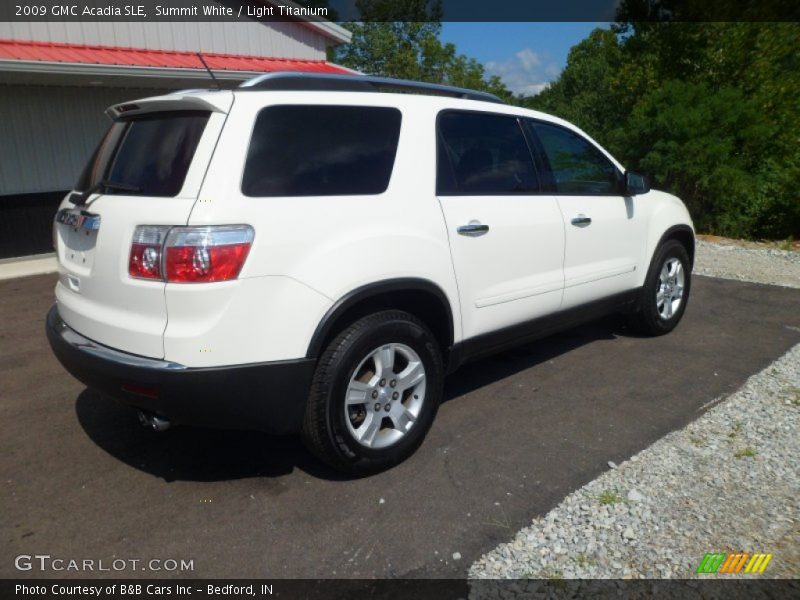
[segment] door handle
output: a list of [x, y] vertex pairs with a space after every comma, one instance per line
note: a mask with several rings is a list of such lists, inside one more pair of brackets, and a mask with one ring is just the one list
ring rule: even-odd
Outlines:
[[571, 224], [580, 227], [584, 227], [590, 225], [593, 220], [589, 217], [581, 214], [571, 220]]
[[457, 228], [457, 232], [461, 235], [472, 237], [477, 237], [488, 233], [489, 229], [489, 225], [482, 224], [477, 221], [471, 221], [469, 224], [460, 226]]

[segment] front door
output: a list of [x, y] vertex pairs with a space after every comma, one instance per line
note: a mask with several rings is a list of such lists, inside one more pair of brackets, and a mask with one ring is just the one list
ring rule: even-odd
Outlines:
[[530, 120], [528, 124], [549, 166], [549, 172], [566, 228], [566, 247], [564, 261], [565, 288], [562, 308], [566, 309], [632, 289], [641, 278], [638, 271], [646, 236], [645, 220], [636, 203], [642, 200], [625, 196], [622, 191], [622, 174], [602, 151], [578, 133], [557, 125]]

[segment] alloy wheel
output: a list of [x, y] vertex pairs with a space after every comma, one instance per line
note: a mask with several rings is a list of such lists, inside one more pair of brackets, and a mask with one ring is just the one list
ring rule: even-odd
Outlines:
[[678, 310], [681, 304], [683, 297], [685, 285], [685, 275], [683, 266], [681, 262], [678, 258], [669, 258], [664, 264], [659, 275], [659, 283], [656, 295], [656, 304], [657, 310], [661, 318], [668, 321]]
[[426, 383], [425, 367], [419, 355], [409, 346], [399, 343], [384, 344], [369, 353], [359, 364], [351, 376], [347, 389], [344, 409], [347, 426], [354, 439], [363, 446], [374, 449], [387, 448], [402, 439], [415, 424], [425, 399]]

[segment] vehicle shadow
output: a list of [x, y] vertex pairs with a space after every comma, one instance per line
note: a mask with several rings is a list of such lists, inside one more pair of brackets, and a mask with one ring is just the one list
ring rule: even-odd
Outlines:
[[107, 398], [92, 390], [86, 388], [76, 399], [75, 411], [80, 425], [95, 444], [122, 462], [167, 481], [197, 481], [206, 482], [232, 480], [254, 477], [277, 477], [288, 474], [298, 468], [314, 477], [334, 481], [347, 479], [320, 462], [306, 450], [297, 436], [276, 436], [254, 431], [236, 431], [177, 426], [161, 433], [140, 426], [136, 410]]
[[594, 341], [609, 340], [619, 337], [642, 337], [627, 326], [626, 318], [622, 315], [612, 315], [593, 322], [532, 342], [484, 359], [469, 363], [458, 370], [456, 377], [451, 377], [446, 381], [443, 402], [447, 402], [539, 364], [544, 363]]
[[[178, 427], [159, 433], [140, 426], [135, 410], [103, 397], [93, 390], [85, 389], [76, 399], [75, 409], [79, 423], [91, 440], [110, 455], [130, 466], [168, 481], [191, 481], [212, 482], [257, 477], [279, 477], [299, 469], [313, 477], [331, 481], [342, 481], [352, 479], [326, 467], [305, 449], [298, 436], [274, 436], [259, 432], [217, 430], [189, 427]], [[446, 381], [443, 402], [448, 402], [504, 378], [554, 358], [593, 341], [630, 335], [621, 317], [613, 316], [468, 365]]]

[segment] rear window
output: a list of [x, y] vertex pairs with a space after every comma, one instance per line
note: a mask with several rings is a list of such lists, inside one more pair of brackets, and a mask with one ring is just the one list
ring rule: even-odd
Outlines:
[[250, 197], [362, 195], [380, 194], [387, 189], [395, 160], [401, 124], [401, 112], [395, 108], [350, 106], [296, 106], [286, 105], [264, 108], [257, 116], [247, 156], [242, 182], [242, 193]]
[[77, 189], [84, 192], [103, 181], [110, 182], [102, 191], [109, 194], [139, 195], [167, 197], [176, 196], [182, 188], [191, 162], [209, 117], [209, 112], [182, 112], [155, 113], [115, 122], [102, 140], [78, 182]]

